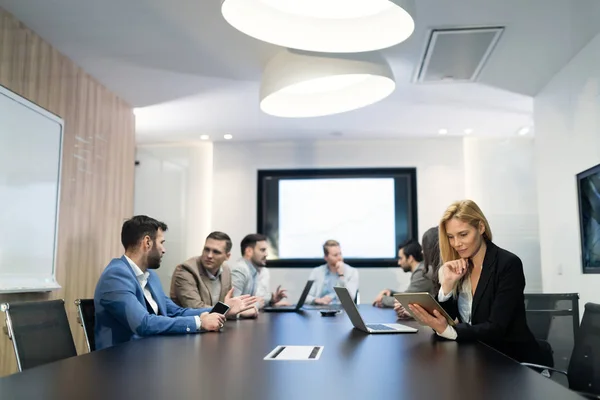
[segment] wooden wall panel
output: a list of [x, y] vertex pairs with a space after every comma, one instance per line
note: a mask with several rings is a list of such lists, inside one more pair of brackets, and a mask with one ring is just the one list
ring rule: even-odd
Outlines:
[[[121, 254], [120, 229], [123, 220], [133, 213], [135, 139], [133, 110], [128, 104], [110, 92], [50, 45], [4, 10], [0, 9], [0, 84], [65, 119], [57, 263], [57, 278], [63, 290], [49, 293], [0, 295], [0, 302], [58, 298], [65, 299], [69, 319], [79, 354], [86, 352], [83, 331], [77, 323], [76, 309], [73, 302], [77, 298], [91, 298], [100, 274], [110, 259]], [[4, 333], [0, 333], [0, 377], [17, 371], [12, 345]], [[3, 316], [0, 324], [4, 327]]]

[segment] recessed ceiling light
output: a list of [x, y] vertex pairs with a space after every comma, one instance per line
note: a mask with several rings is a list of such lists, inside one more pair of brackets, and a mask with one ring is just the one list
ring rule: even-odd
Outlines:
[[441, 135], [446, 135], [448, 132], [448, 130], [443, 128], [441, 129], [437, 132]]
[[530, 132], [530, 128], [528, 127], [523, 127], [518, 130], [518, 134], [522, 136], [525, 135], [526, 135]]
[[469, 128], [468, 128], [464, 130], [464, 133], [467, 135], [471, 135], [469, 134], [473, 133], [473, 129]]
[[375, 52], [346, 55], [324, 54], [309, 53], [286, 49], [276, 55], [266, 66], [262, 76], [260, 92], [260, 107], [263, 112], [274, 116], [295, 118], [325, 116], [357, 109], [377, 102], [389, 96], [395, 90], [395, 81], [390, 66], [380, 53]]
[[223, 136], [225, 140], [230, 140], [234, 137], [230, 134], [226, 134]]
[[383, 49], [402, 42], [412, 35], [415, 27], [414, 20], [414, 0], [238, 0], [224, 0], [221, 9], [224, 19], [236, 29], [254, 38], [284, 47], [326, 53], [353, 53]]
[[209, 135], [201, 135], [200, 138], [202, 140], [207, 140], [209, 139]]

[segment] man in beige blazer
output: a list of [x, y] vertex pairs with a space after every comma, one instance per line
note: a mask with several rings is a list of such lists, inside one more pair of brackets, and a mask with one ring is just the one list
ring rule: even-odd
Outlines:
[[[191, 258], [176, 267], [172, 277], [170, 293], [171, 299], [177, 304], [183, 307], [201, 308], [213, 306], [220, 301], [231, 306], [240, 302], [244, 304], [254, 304], [257, 300], [256, 296], [245, 295], [233, 297], [231, 270], [225, 263], [229, 258], [232, 245], [230, 237], [222, 232], [212, 232], [206, 239], [204, 248], [201, 256]], [[253, 318], [257, 316], [257, 309], [254, 307], [241, 313], [237, 317]]]

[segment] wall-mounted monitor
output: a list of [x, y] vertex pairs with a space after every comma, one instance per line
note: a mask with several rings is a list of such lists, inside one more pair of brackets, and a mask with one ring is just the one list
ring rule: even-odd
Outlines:
[[600, 164], [576, 175], [577, 179], [580, 225], [582, 263], [583, 273], [600, 273]]
[[396, 267], [397, 246], [408, 239], [417, 238], [418, 223], [417, 218], [416, 168], [378, 168], [374, 169], [312, 169], [290, 170], [258, 170], [257, 231], [267, 236], [270, 243], [268, 266], [273, 267], [314, 267], [324, 263], [323, 244], [330, 239], [340, 242], [345, 262], [355, 267]]

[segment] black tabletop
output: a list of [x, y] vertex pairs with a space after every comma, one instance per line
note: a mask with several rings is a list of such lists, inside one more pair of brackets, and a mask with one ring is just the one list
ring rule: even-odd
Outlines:
[[[261, 314], [257, 320], [228, 321], [223, 332], [192, 335], [152, 337], [39, 367], [0, 379], [0, 399], [104, 399], [109, 400], [132, 399], [252, 399], [261, 400], [328, 399], [489, 399], [562, 399], [580, 398], [569, 390], [481, 344], [458, 344], [454, 342], [433, 340], [432, 331], [413, 322], [405, 323], [420, 328], [417, 334], [366, 334], [354, 329], [344, 313], [331, 317], [322, 317], [318, 311], [308, 311], [301, 313]], [[305, 345], [324, 346], [320, 359], [315, 361], [268, 361], [263, 358], [278, 345]], [[367, 323], [396, 322], [393, 310], [383, 310], [364, 305], [361, 312]]]

